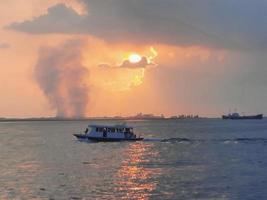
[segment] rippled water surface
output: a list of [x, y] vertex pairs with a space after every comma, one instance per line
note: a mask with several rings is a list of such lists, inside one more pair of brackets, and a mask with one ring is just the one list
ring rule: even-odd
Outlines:
[[201, 119], [199, 120], [178, 120], [128, 121], [127, 123], [135, 128], [135, 132], [144, 136], [147, 140], [140, 142], [126, 142], [100, 143], [79, 142], [71, 135], [83, 130], [89, 124], [111, 124], [118, 123], [118, 121], [90, 121], [34, 122], [11, 122], [0, 123], [0, 199], [48, 199], [52, 200], [65, 199], [198, 199], [267, 199], [267, 120], [230, 121], [215, 119]]

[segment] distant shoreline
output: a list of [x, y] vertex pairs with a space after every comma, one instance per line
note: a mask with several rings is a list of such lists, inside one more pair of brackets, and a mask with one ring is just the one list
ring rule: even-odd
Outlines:
[[24, 122], [31, 121], [80, 121], [99, 120], [131, 120], [135, 121], [142, 120], [191, 120], [208, 119], [220, 119], [218, 118], [210, 118], [206, 117], [194, 118], [139, 118], [123, 117], [119, 118], [113, 117], [98, 117], [80, 118], [63, 118], [50, 117], [46, 118], [0, 118], [0, 122], [15, 122], [26, 121]]

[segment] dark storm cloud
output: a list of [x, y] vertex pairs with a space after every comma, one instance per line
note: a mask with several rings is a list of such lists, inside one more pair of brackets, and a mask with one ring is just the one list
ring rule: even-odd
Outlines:
[[267, 1], [259, 0], [202, 0], [200, 1], [192, 0], [95, 0], [81, 0], [88, 9], [88, 15], [79, 15], [73, 10], [61, 4], [49, 9], [47, 14], [34, 19], [18, 23], [11, 24], [9, 28], [20, 31], [32, 33], [73, 33], [92, 34], [96, 36], [112, 42], [121, 41], [141, 42], [150, 43], [164, 43], [178, 45], [201, 45], [218, 48], [238, 49], [242, 48], [249, 49], [267, 49]]
[[6, 27], [6, 28], [13, 29], [19, 31], [35, 34], [54, 33], [66, 33], [83, 32], [83, 27], [85, 22], [84, 18], [85, 17], [78, 14], [72, 9], [68, 7], [67, 7], [63, 4], [58, 4], [54, 6], [50, 8], [49, 7], [47, 14], [42, 15], [36, 18], [22, 22], [18, 22], [13, 23]]

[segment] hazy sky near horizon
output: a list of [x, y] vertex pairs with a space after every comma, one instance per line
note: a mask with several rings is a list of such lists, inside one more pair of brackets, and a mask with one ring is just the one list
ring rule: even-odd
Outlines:
[[191, 0], [41, 0], [10, 0], [0, 2], [0, 113], [0, 117], [78, 116], [98, 116], [131, 115], [139, 112], [170, 115], [185, 114], [197, 114], [205, 116], [217, 116], [235, 108], [244, 113], [267, 113], [267, 1], [257, 0], [203, 0], [199, 1]]

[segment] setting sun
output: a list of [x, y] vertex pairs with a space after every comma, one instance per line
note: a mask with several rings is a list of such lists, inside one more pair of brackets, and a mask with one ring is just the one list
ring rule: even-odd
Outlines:
[[129, 57], [129, 61], [132, 63], [136, 63], [140, 62], [142, 58], [141, 57], [140, 55], [136, 54], [131, 54]]

